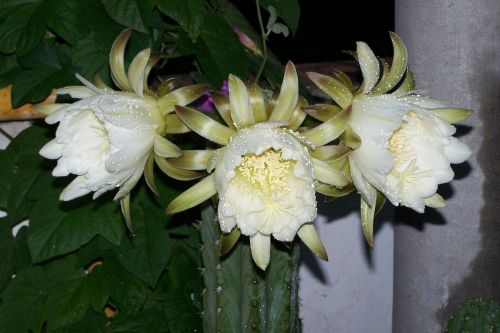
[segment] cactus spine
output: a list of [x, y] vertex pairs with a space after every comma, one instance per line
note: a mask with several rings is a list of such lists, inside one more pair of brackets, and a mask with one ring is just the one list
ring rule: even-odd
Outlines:
[[203, 297], [204, 310], [203, 315], [203, 325], [205, 333], [251, 333], [255, 332], [268, 333], [279, 333], [298, 332], [298, 286], [299, 244], [292, 243], [291, 250], [280, 244], [273, 243], [271, 251], [271, 261], [266, 271], [261, 271], [252, 260], [249, 243], [247, 237], [241, 237], [237, 243], [229, 253], [220, 258], [220, 233], [215, 210], [212, 205], [208, 204], [202, 210], [202, 221], [200, 230], [203, 243], [202, 248], [202, 255], [204, 266], [203, 272], [205, 285], [205, 291]]

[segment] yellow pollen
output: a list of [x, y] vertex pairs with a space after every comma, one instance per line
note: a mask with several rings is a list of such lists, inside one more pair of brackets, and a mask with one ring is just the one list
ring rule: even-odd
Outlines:
[[406, 162], [410, 160], [415, 156], [415, 152], [410, 147], [408, 144], [408, 129], [413, 133], [410, 135], [419, 135], [420, 131], [419, 125], [420, 124], [417, 119], [411, 119], [416, 117], [416, 114], [412, 111], [406, 115], [407, 121], [402, 124], [399, 128], [394, 131], [388, 141], [388, 149], [392, 156], [394, 161], [394, 165], [401, 165]]
[[269, 149], [258, 155], [253, 153], [245, 154], [242, 158], [242, 162], [236, 169], [236, 175], [239, 180], [243, 180], [249, 185], [256, 188], [264, 195], [269, 195], [276, 191], [285, 192], [289, 192], [288, 181], [288, 176], [292, 170], [296, 162], [297, 161], [283, 159], [281, 156], [282, 152], [279, 150]]
[[415, 112], [411, 111], [406, 116], [406, 118], [401, 127], [394, 131], [388, 141], [388, 149], [393, 159], [394, 165], [390, 172], [394, 176], [399, 179], [402, 187], [402, 191], [412, 190], [417, 182], [423, 178], [430, 177], [433, 173], [429, 170], [423, 169], [417, 165], [417, 158], [418, 154], [412, 146], [411, 141], [417, 137], [424, 135], [422, 124]]

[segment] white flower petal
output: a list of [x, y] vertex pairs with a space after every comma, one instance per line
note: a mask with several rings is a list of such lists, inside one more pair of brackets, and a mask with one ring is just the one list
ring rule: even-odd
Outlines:
[[96, 95], [95, 91], [87, 87], [83, 86], [69, 86], [71, 87], [66, 87], [55, 90], [58, 95], [69, 94], [72, 98], [76, 98], [81, 99], [90, 97]]
[[143, 173], [145, 164], [148, 158], [144, 158], [137, 166], [133, 174], [121, 185], [119, 190], [115, 196], [113, 200], [117, 200], [122, 198], [130, 192], [131, 190], [136, 184], [142, 175]]
[[369, 184], [364, 177], [359, 167], [357, 161], [353, 158], [349, 158], [351, 177], [354, 185], [359, 193], [364, 197], [366, 201], [370, 201], [371, 197], [369, 189]]
[[60, 144], [55, 141], [57, 140], [51, 140], [51, 141], [44, 145], [40, 151], [39, 154], [44, 157], [50, 159], [58, 159], [62, 154], [63, 149], [63, 145]]
[[219, 195], [219, 220], [223, 232], [228, 232], [236, 225], [244, 235], [253, 235], [257, 232], [266, 235], [273, 235], [276, 239], [284, 241], [292, 241], [297, 231], [303, 223], [311, 222], [316, 216], [316, 208], [315, 191], [313, 185], [313, 167], [307, 151], [296, 138], [284, 129], [269, 126], [265, 124], [244, 129], [236, 132], [230, 142], [218, 156], [214, 174], [215, 178], [215, 186]]
[[94, 199], [103, 193], [121, 186], [117, 196], [119, 198], [128, 193], [140, 177], [143, 171], [145, 162], [152, 150], [157, 127], [163, 124], [155, 102], [149, 97], [142, 99], [133, 93], [105, 92], [81, 100], [56, 111], [46, 119], [48, 123], [61, 122], [56, 132], [56, 139], [44, 147], [40, 152], [43, 156], [50, 158], [59, 158], [56, 166], [52, 172], [54, 176], [66, 176], [70, 174], [79, 175], [62, 194], [61, 199], [70, 200], [78, 196], [91, 192], [95, 192]]
[[97, 100], [94, 110], [97, 114], [101, 115], [105, 121], [119, 127], [130, 129], [135, 131], [150, 130], [155, 130], [161, 122], [161, 116], [156, 104], [153, 100], [139, 98], [138, 96], [131, 93], [114, 93], [112, 94], [104, 94]]
[[250, 237], [250, 244], [252, 257], [256, 264], [260, 269], [265, 270], [269, 264], [270, 258], [270, 249], [271, 243], [270, 236], [261, 235], [260, 233], [256, 233], [256, 234]]
[[450, 144], [444, 147], [444, 152], [445, 156], [449, 159], [450, 163], [456, 164], [461, 163], [468, 159], [471, 155], [471, 151], [469, 147], [465, 144], [457, 139], [451, 136], [450, 140], [451, 140]]
[[114, 173], [123, 171], [124, 170], [133, 169], [141, 161], [148, 156], [153, 147], [154, 143], [155, 133], [138, 131], [131, 131], [124, 129], [118, 129], [114, 127], [108, 126], [109, 137], [112, 144], [119, 149], [119, 150], [111, 154], [106, 161], [106, 167], [109, 171]]
[[86, 181], [85, 177], [81, 176], [78, 176], [64, 189], [60, 196], [60, 200], [64, 201], [68, 201], [87, 194], [91, 192], [90, 191], [86, 185]]

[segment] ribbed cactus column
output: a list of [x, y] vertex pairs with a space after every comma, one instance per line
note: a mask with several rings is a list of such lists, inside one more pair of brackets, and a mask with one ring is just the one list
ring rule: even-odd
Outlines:
[[203, 242], [202, 249], [202, 255], [204, 266], [203, 271], [205, 286], [203, 298], [203, 326], [206, 333], [218, 332], [223, 333], [244, 333], [248, 332], [277, 333], [297, 332], [298, 314], [298, 288], [299, 244], [292, 243], [290, 249], [280, 244], [273, 244], [271, 252], [271, 262], [265, 272], [259, 269], [252, 260], [248, 238], [242, 237], [229, 253], [220, 258], [220, 233], [215, 210], [211, 204], [205, 204], [202, 213], [202, 221], [200, 230]]
[[201, 247], [203, 266], [203, 275], [205, 287], [203, 293], [203, 328], [206, 333], [217, 332], [217, 288], [218, 284], [217, 277], [217, 273], [220, 268], [220, 262], [219, 258], [220, 248], [220, 233], [214, 208], [208, 202], [203, 206], [201, 215], [202, 219], [200, 230], [203, 245]]

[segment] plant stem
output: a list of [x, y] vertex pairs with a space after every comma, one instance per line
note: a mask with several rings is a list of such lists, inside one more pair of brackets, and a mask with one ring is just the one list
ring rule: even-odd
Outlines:
[[[271, 261], [266, 271], [266, 275], [265, 279], [267, 292], [266, 299], [267, 302], [266, 311], [267, 332], [271, 333], [286, 332], [295, 332], [290, 329], [297, 325], [292, 325], [291, 320], [296, 320], [291, 312], [295, 312], [292, 302], [292, 290], [296, 293], [296, 288], [292, 286], [296, 283], [293, 272], [298, 268], [298, 260], [293, 261], [293, 251], [289, 250], [282, 243], [273, 242], [271, 249]], [[292, 243], [292, 248], [298, 246]]]
[[264, 28], [260, 7], [260, 1], [256, 0], [256, 6], [258, 19], [261, 32], [262, 43], [263, 49], [263, 58], [262, 62], [258, 71], [254, 83], [258, 83], [259, 80], [265, 67], [267, 60], [267, 35]]
[[290, 244], [290, 249], [281, 243], [273, 241], [271, 248], [271, 261], [265, 272], [261, 270], [253, 263], [248, 237], [241, 237], [230, 252], [220, 258], [220, 232], [215, 208], [210, 203], [206, 203], [202, 211], [202, 222], [200, 227], [201, 237], [203, 242], [202, 255], [204, 266], [203, 272], [205, 285], [205, 289], [203, 297], [203, 322], [204, 332], [237, 333], [280, 333], [284, 332], [297, 333], [300, 328], [298, 324], [298, 278], [300, 245], [295, 242]]
[[219, 227], [217, 222], [215, 210], [211, 202], [206, 202], [202, 209], [202, 221], [200, 227], [200, 231], [203, 244], [201, 248], [203, 264], [203, 275], [205, 288], [203, 295], [203, 324], [204, 332], [217, 332], [217, 271], [220, 265], [219, 256], [220, 250], [217, 242], [220, 240], [220, 234]]
[[0, 126], [0, 133], [4, 135], [9, 141], [12, 141], [14, 138], [2, 128]]
[[300, 243], [296, 242], [292, 243], [291, 258], [291, 274], [290, 297], [290, 332], [300, 332], [299, 306], [299, 298], [298, 294], [299, 284], [300, 253]]

